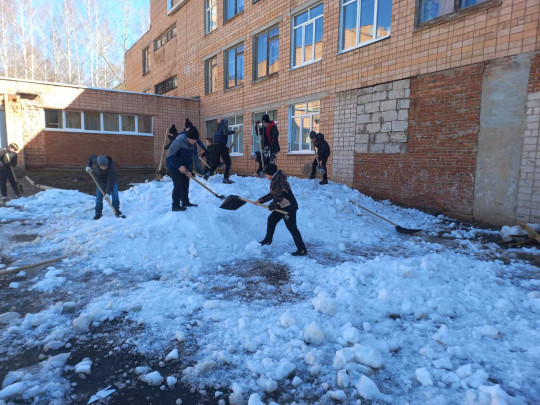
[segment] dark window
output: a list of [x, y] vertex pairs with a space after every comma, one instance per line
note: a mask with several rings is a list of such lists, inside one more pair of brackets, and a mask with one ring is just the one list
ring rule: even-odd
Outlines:
[[225, 52], [225, 88], [227, 89], [232, 88], [239, 85], [243, 83], [244, 75], [244, 47], [243, 43]]
[[149, 47], [147, 47], [143, 49], [142, 54], [142, 67], [143, 75], [147, 74], [150, 70], [149, 63]]
[[244, 10], [244, 0], [224, 0], [224, 7], [225, 21], [229, 20], [230, 19]]
[[176, 26], [174, 26], [170, 28], [163, 34], [157, 39], [154, 42], [154, 51], [158, 50], [159, 48], [163, 46], [174, 37], [176, 36]]
[[60, 110], [45, 109], [45, 127], [48, 128], [56, 128], [60, 129], [63, 128], [62, 111]]
[[418, 18], [418, 24], [456, 12], [464, 8], [472, 6], [481, 3], [486, 0], [420, 0]]
[[152, 133], [152, 117], [150, 116], [139, 116], [137, 117], [138, 121], [138, 133]]
[[119, 132], [119, 114], [113, 113], [103, 113], [103, 115], [104, 131], [113, 132]]
[[81, 112], [73, 111], [65, 111], [65, 126], [66, 128], [77, 129], [82, 129], [82, 125]]
[[216, 91], [217, 87], [217, 57], [213, 57], [205, 61], [205, 93], [210, 94]]
[[101, 120], [100, 113], [98, 112], [84, 112], [84, 129], [86, 130], [101, 131]]
[[254, 59], [255, 63], [254, 74], [254, 79], [258, 79], [278, 72], [279, 66], [279, 27], [275, 26], [267, 30], [255, 37], [255, 55]]
[[177, 77], [175, 76], [173, 77], [168, 79], [156, 85], [155, 86], [155, 94], [163, 94], [176, 88], [177, 86]]
[[132, 115], [126, 115], [122, 114], [121, 117], [122, 127], [122, 131], [125, 132], [135, 132], [136, 128], [135, 127], [135, 122], [136, 116]]

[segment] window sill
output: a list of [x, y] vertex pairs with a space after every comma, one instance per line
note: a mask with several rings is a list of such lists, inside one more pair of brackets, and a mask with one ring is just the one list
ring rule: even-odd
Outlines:
[[224, 91], [225, 93], [236, 90], [237, 89], [243, 88], [244, 86], [244, 84], [242, 83], [236, 86], [224, 89]]
[[314, 151], [289, 151], [291, 152], [287, 152], [287, 155], [314, 155]]
[[149, 74], [151, 72], [149, 71], [145, 72], [143, 72], [143, 77]]
[[167, 11], [167, 15], [170, 16], [177, 12], [180, 8], [184, 6], [189, 0], [180, 0], [179, 2], [172, 7]]
[[367, 41], [353, 47], [342, 50], [338, 52], [338, 55], [343, 54], [348, 52], [353, 51], [358, 49], [372, 44], [390, 38], [390, 35], [387, 35], [387, 36], [379, 38], [369, 41]]
[[43, 128], [44, 131], [49, 132], [58, 132], [73, 133], [77, 133], [95, 135], [123, 135], [136, 136], [153, 137], [153, 133], [147, 133], [125, 132], [103, 131], [84, 130], [80, 129], [64, 128]]
[[469, 7], [467, 7], [452, 13], [448, 14], [423, 22], [419, 24], [413, 29], [413, 33], [418, 32], [436, 25], [440, 24], [459, 18], [463, 16], [483, 10], [488, 8], [500, 6], [503, 2], [500, 0], [488, 0]]
[[305, 67], [319, 62], [322, 61], [322, 58], [320, 58], [300, 65], [294, 66], [289, 69], [291, 71]]
[[239, 16], [244, 14], [244, 10], [242, 10], [242, 11], [238, 13], [230, 18], [226, 20], [224, 18], [223, 24], [226, 24], [232, 21], [238, 17]]
[[243, 153], [233, 152], [229, 154], [231, 155], [229, 156], [234, 157], [241, 157], [245, 155]]
[[205, 31], [205, 38], [209, 36], [216, 31], [217, 31], [217, 27], [216, 25], [216, 28], [215, 28], [212, 30], [208, 32]]
[[264, 82], [271, 79], [279, 76], [279, 73], [277, 72], [266, 76], [256, 79], [252, 81], [252, 84], [257, 84], [263, 82]]

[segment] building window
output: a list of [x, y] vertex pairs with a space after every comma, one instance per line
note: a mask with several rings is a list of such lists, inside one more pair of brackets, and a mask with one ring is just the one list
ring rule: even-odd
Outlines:
[[125, 132], [136, 132], [136, 125], [135, 127], [136, 116], [132, 115], [121, 115], [122, 131]]
[[175, 76], [173, 77], [168, 79], [162, 82], [155, 85], [155, 94], [163, 94], [168, 92], [176, 88], [177, 86], [177, 77]]
[[119, 114], [113, 113], [103, 113], [103, 117], [104, 131], [113, 132], [119, 132]]
[[420, 23], [453, 13], [465, 8], [484, 2], [486, 0], [460, 0], [456, 1], [452, 0], [420, 0], [419, 17], [419, 23]]
[[153, 130], [152, 126], [153, 122], [153, 120], [151, 116], [138, 116], [137, 119], [138, 125], [137, 132], [140, 133], [147, 134], [151, 134]]
[[293, 19], [293, 38], [294, 46], [292, 50], [292, 66], [299, 66], [322, 59], [323, 12], [323, 4], [321, 3], [297, 15]]
[[227, 145], [231, 150], [231, 155], [239, 155], [243, 154], [243, 116], [234, 116], [230, 117], [224, 117], [228, 120], [229, 126], [227, 127], [231, 130], [239, 129], [241, 131], [236, 135], [232, 135], [228, 137]]
[[65, 116], [65, 128], [76, 129], [82, 129], [81, 112], [70, 111], [66, 111], [64, 112]]
[[210, 120], [205, 123], [206, 134], [205, 138], [214, 138], [214, 135], [217, 130], [217, 120]]
[[232, 18], [243, 11], [244, 9], [244, 0], [224, 0], [225, 20], [226, 21]]
[[[253, 113], [253, 123], [256, 123], [257, 121], [261, 121], [264, 114], [268, 114], [271, 121], [274, 121], [278, 125], [277, 114], [278, 110], [277, 109], [273, 110], [267, 110]], [[255, 124], [254, 124], [251, 131], [252, 135], [252, 151], [256, 152], [260, 152], [260, 141], [258, 136], [255, 130]], [[263, 124], [259, 124], [259, 128], [261, 128]]]
[[265, 77], [278, 72], [279, 66], [279, 27], [275, 26], [267, 30], [255, 37], [254, 44], [255, 42], [255, 54], [254, 63], [255, 61], [254, 76], [255, 80]]
[[176, 26], [174, 26], [170, 28], [163, 34], [157, 39], [154, 42], [154, 51], [155, 51], [162, 47], [174, 37], [176, 36]]
[[217, 0], [205, 0], [205, 29], [206, 35], [212, 31], [217, 28]]
[[205, 61], [205, 94], [209, 94], [214, 93], [217, 89], [217, 57], [213, 57]]
[[227, 89], [235, 87], [243, 83], [244, 77], [244, 47], [243, 43], [225, 52], [225, 88]]
[[85, 112], [84, 115], [84, 129], [88, 131], [101, 131], [101, 118], [100, 113], [96, 112]]
[[143, 75], [147, 74], [150, 70], [149, 63], [149, 55], [150, 57], [149, 47], [147, 47], [143, 49], [142, 54], [142, 69]]
[[312, 151], [312, 147], [309, 136], [310, 131], [314, 131], [319, 132], [320, 112], [320, 100], [310, 102], [297, 104], [290, 107], [289, 140], [289, 152], [307, 152]]
[[350, 49], [373, 42], [380, 39], [390, 36], [391, 17], [392, 7], [392, 0], [341, 0], [340, 33], [340, 50], [342, 51]]
[[63, 128], [62, 110], [45, 109], [45, 127], [48, 128], [59, 128], [57, 129]]

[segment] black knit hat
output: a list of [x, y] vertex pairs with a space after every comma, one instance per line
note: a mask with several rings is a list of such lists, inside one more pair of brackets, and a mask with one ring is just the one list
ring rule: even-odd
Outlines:
[[173, 124], [169, 130], [168, 132], [173, 135], [177, 135], [178, 133], [178, 132], [174, 124]]
[[196, 127], [195, 126], [191, 126], [187, 132], [186, 135], [186, 137], [190, 139], [195, 140], [199, 139], [199, 133]]
[[278, 170], [277, 166], [275, 164], [269, 163], [264, 169], [265, 174], [273, 176]]
[[261, 122], [264, 123], [269, 123], [271, 122], [270, 118], [268, 114], [264, 114], [261, 119]]
[[315, 131], [311, 131], [309, 135], [310, 138], [312, 139], [316, 138], [317, 134]]
[[185, 128], [189, 128], [193, 126], [192, 122], [188, 119], [186, 119], [185, 124]]

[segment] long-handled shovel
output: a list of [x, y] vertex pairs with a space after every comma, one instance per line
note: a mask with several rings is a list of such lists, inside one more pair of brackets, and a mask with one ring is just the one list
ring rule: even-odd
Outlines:
[[12, 269], [5, 271], [0, 272], [0, 275], [10, 274], [15, 273], [32, 268], [57, 262], [64, 259], [68, 257], [69, 256], [64, 256], [57, 258], [32, 264]]
[[[271, 211], [269, 207], [263, 204], [260, 204], [255, 201], [250, 200], [244, 198], [237, 195], [229, 195], [225, 200], [220, 206], [220, 208], [228, 210], [235, 210], [239, 208], [245, 204], [245, 203], [249, 203], [266, 208], [267, 210]], [[277, 209], [273, 210], [284, 215], [287, 220], [288, 218], [288, 212], [281, 210]]]
[[193, 180], [215, 196], [220, 199], [224, 199], [226, 198], [222, 195], [218, 194], [211, 189], [203, 183], [201, 181], [197, 180], [195, 176], [192, 176], [191, 179], [193, 179]]
[[155, 173], [155, 177], [157, 181], [160, 181], [162, 179], [161, 170], [162, 166], [163, 156], [165, 153], [165, 143], [167, 139], [167, 135], [168, 133], [167, 130], [164, 137], [164, 141], [163, 143], [161, 156], [160, 160], [159, 165], [156, 172]]
[[13, 167], [11, 164], [11, 159], [10, 161], [9, 153], [6, 153], [5, 155], [7, 159], [9, 165], [14, 179], [17, 186], [17, 189], [20, 197], [23, 193], [23, 188], [21, 184], [19, 184], [18, 180]]
[[391, 224], [395, 227], [396, 231], [403, 234], [413, 234], [422, 231], [421, 229], [410, 229], [402, 227], [395, 223], [381, 216], [370, 210], [351, 200], [350, 201], [350, 202], [362, 209], [385, 221]]
[[93, 180], [96, 185], [112, 210], [117, 217], [126, 218], [126, 216], [124, 215], [119, 215], [118, 211], [114, 208], [111, 202], [99, 184], [92, 171], [90, 168], [85, 169], [87, 172]]

